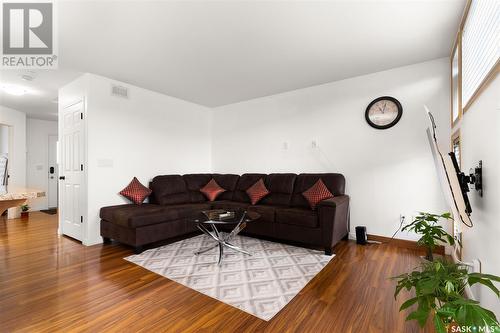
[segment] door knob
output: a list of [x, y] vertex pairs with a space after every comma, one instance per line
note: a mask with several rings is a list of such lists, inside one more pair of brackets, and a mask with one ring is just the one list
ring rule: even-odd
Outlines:
[[65, 180], [65, 176], [60, 176], [59, 179], [61, 180]]
[[54, 167], [50, 167], [49, 169], [49, 173], [52, 174], [54, 174], [55, 170], [55, 168]]

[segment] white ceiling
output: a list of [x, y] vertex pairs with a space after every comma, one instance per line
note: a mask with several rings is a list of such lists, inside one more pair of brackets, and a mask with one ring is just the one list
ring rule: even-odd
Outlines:
[[46, 74], [56, 77], [50, 84], [63, 82], [77, 72], [91, 72], [210, 107], [218, 106], [424, 61], [448, 56], [466, 0], [421, 0], [363, 1], [345, 0], [341, 1], [196, 1], [131, 2], [97, 1], [59, 2], [59, 71]]
[[[55, 70], [38, 70], [34, 71], [6, 70], [0, 70], [0, 86], [5, 85], [13, 85], [22, 87], [28, 92], [24, 95], [20, 96], [9, 95], [0, 89], [0, 104], [26, 113], [28, 117], [49, 120], [57, 120], [57, 105], [58, 89], [78, 77], [81, 73], [68, 70], [63, 71]], [[33, 81], [24, 81], [21, 76], [26, 74], [34, 77]]]

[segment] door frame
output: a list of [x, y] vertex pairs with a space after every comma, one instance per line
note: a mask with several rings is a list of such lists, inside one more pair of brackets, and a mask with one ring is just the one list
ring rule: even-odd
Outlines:
[[[64, 147], [64, 123], [62, 115], [65, 109], [69, 108], [79, 103], [82, 103], [82, 107], [83, 119], [82, 123], [83, 129], [82, 147], [83, 151], [83, 163], [84, 167], [83, 174], [81, 202], [80, 204], [81, 210], [80, 214], [83, 216], [82, 229], [82, 239], [81, 241], [83, 245], [87, 245], [88, 241], [88, 177], [87, 179], [88, 171], [88, 162], [87, 137], [88, 133], [87, 128], [87, 107], [86, 98], [82, 96], [63, 106], [59, 105], [58, 116], [58, 140], [59, 144], [58, 147], [59, 151], [58, 158], [58, 177], [63, 176], [62, 159], [61, 157], [62, 153], [62, 147]], [[63, 199], [64, 195], [58, 195], [58, 234], [63, 236], [63, 215], [62, 211], [64, 208]], [[62, 194], [62, 181], [58, 179], [58, 193]]]
[[[13, 158], [17, 156], [16, 152], [14, 152], [14, 133], [16, 130], [15, 125], [6, 121], [2, 121], [0, 125], [6, 126], [8, 129], [8, 156], [9, 162], [7, 166], [7, 174], [10, 178], [10, 171], [12, 167], [12, 162]], [[20, 211], [18, 207], [14, 207], [7, 210], [7, 219], [12, 219], [20, 217]], [[11, 184], [11, 180], [9, 177], [8, 181], [7, 192], [8, 188], [12, 188]], [[20, 186], [24, 188], [26, 184]], [[18, 184], [17, 187], [20, 187]]]
[[[56, 161], [55, 161], [57, 173], [57, 177], [56, 182], [57, 180], [56, 193], [56, 204], [59, 205], [59, 178], [58, 180], [59, 174], [59, 163], [58, 159], [59, 153], [59, 146], [58, 142], [59, 138], [59, 134], [48, 134], [47, 137], [48, 146], [47, 147], [47, 177], [49, 176], [50, 164], [50, 138], [55, 136], [56, 140]], [[59, 208], [58, 207], [50, 207], [50, 183], [49, 185], [50, 180], [47, 178], [47, 209], [55, 208]]]
[[[6, 127], [7, 131], [7, 141], [8, 139], [7, 147], [8, 161], [12, 160], [11, 159], [12, 146], [13, 136], [13, 126], [6, 123], [0, 122], [0, 126], [2, 126]], [[10, 164], [8, 162], [7, 164], [6, 172], [7, 180], [7, 184], [6, 189], [8, 189], [8, 188], [9, 178], [8, 180]], [[6, 215], [9, 215], [8, 211]]]

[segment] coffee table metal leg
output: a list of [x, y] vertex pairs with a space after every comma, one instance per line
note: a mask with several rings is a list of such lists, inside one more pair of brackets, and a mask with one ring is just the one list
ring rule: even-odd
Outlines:
[[212, 249], [218, 246], [220, 244], [218, 243], [217, 243], [212, 246], [211, 246], [204, 248], [201, 249], [196, 252], [195, 251], [195, 255], [197, 255], [207, 252]]
[[197, 225], [198, 229], [199, 229], [205, 234], [209, 236], [214, 239], [214, 240], [218, 242], [220, 240], [210, 232], [204, 225], [200, 224]]
[[225, 236], [221, 234], [214, 223], [210, 223], [212, 230], [211, 232], [205, 225], [200, 223], [196, 225], [203, 233], [214, 239], [217, 243], [212, 246], [206, 247], [199, 250], [194, 254], [197, 255], [204, 253], [218, 246], [219, 248], [219, 253], [218, 264], [221, 264], [225, 246], [238, 252], [251, 256], [252, 254], [233, 244], [229, 242], [232, 238], [238, 234], [246, 225], [245, 221], [246, 211], [242, 216], [240, 220], [230, 233]]
[[223, 251], [224, 246], [223, 243], [219, 243], [219, 254], [218, 265], [221, 265], [223, 255], [224, 249]]
[[230, 243], [226, 242], [224, 242], [224, 245], [234, 250], [251, 256], [252, 254]]

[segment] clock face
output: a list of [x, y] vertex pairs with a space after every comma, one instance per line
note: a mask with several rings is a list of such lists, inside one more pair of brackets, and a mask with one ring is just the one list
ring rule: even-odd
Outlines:
[[401, 117], [402, 113], [402, 107], [400, 103], [395, 99], [391, 97], [385, 96], [387, 97], [381, 97], [376, 99], [370, 103], [366, 110], [365, 117], [368, 123], [373, 127], [379, 129], [384, 129], [389, 128], [393, 126], [398, 122]]

